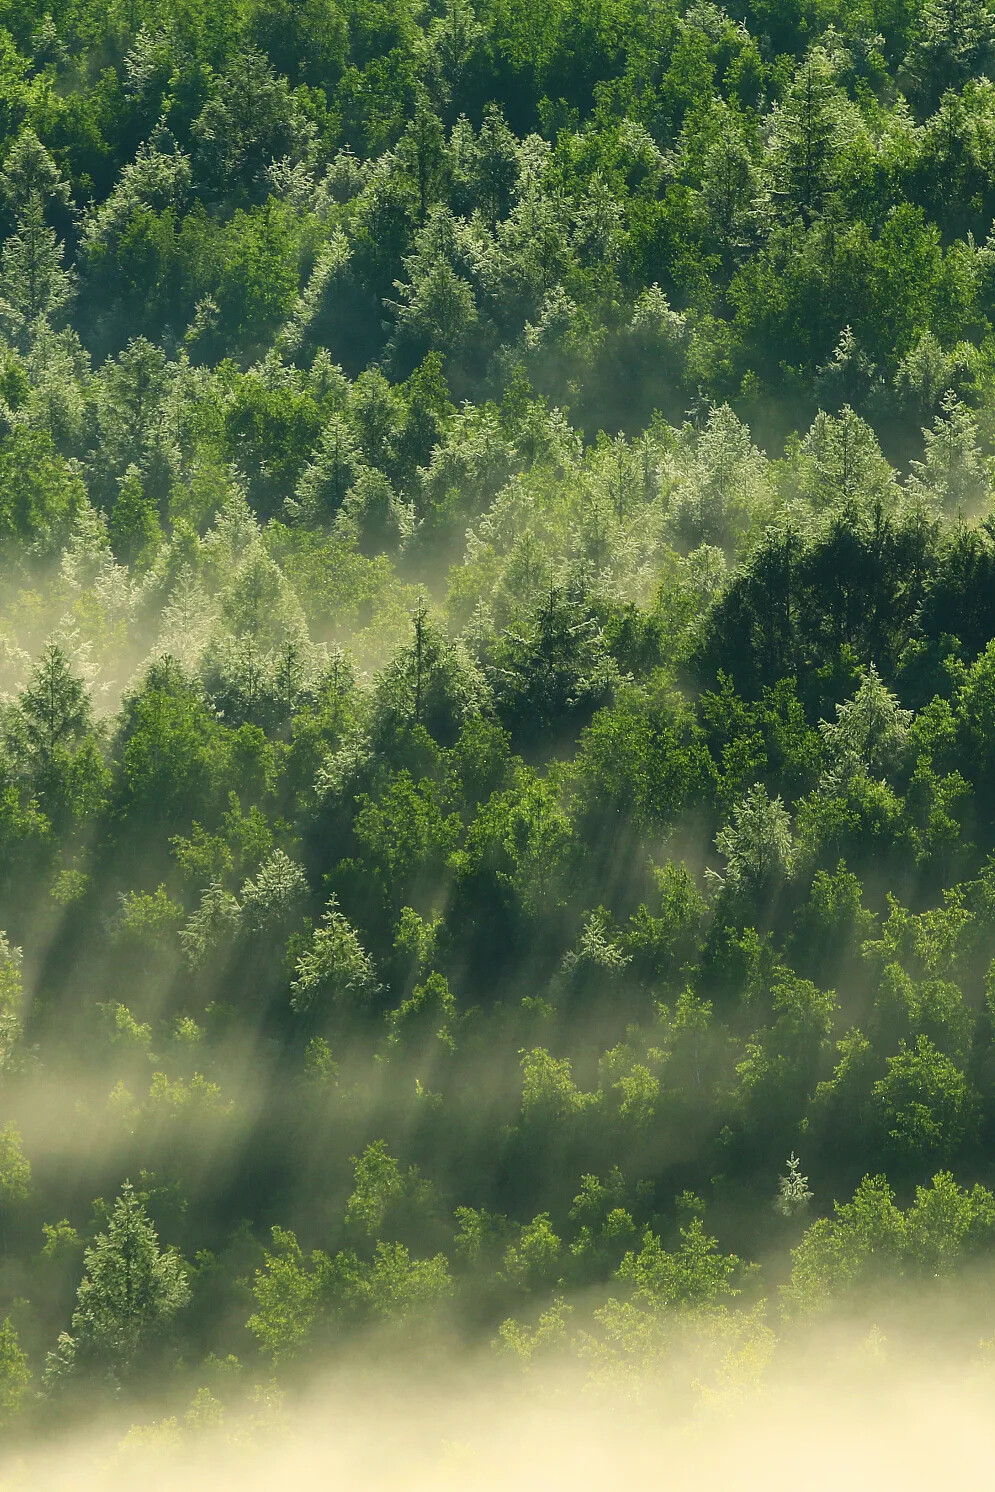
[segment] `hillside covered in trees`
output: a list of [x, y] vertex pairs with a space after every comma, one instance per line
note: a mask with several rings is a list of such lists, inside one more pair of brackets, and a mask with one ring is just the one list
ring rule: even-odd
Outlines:
[[573, 1353], [594, 1376], [662, 1373], [672, 1404], [765, 1366], [806, 1322], [841, 1311], [888, 1334], [915, 1300], [942, 1304], [967, 1356], [995, 1334], [995, 1308], [953, 1309], [962, 1279], [991, 1279], [995, 1245], [995, 12], [973, 0], [306, 0], [0, 0], [0, 1419], [7, 1438], [125, 1401], [194, 1426], [253, 1405], [369, 1335], [410, 1355], [488, 1341], [510, 1361]]

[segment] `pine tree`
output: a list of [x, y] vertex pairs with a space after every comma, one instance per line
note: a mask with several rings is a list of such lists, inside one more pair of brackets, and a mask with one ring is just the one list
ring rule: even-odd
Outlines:
[[490, 104], [485, 110], [479, 134], [474, 173], [477, 200], [487, 226], [493, 233], [499, 220], [505, 217], [511, 206], [512, 196], [519, 177], [518, 143], [498, 107]]
[[53, 642], [45, 650], [20, 698], [20, 710], [29, 747], [42, 765], [50, 764], [58, 748], [75, 744], [89, 729], [92, 718], [92, 709], [86, 686], [75, 675], [63, 650]]
[[349, 1012], [368, 1004], [380, 989], [371, 958], [361, 945], [356, 931], [340, 911], [334, 895], [328, 903], [319, 928], [315, 930], [309, 949], [298, 960], [290, 1003], [299, 1014], [307, 1014], [316, 1009], [320, 1015], [339, 1011]]
[[422, 96], [419, 102], [412, 120], [398, 144], [396, 156], [415, 190], [417, 223], [424, 224], [433, 203], [438, 199], [442, 188], [446, 159], [445, 133], [441, 121]]
[[16, 229], [6, 240], [0, 250], [0, 317], [11, 335], [22, 348], [30, 345], [37, 324], [50, 320], [67, 307], [73, 296], [75, 280], [74, 272], [63, 267], [63, 249], [54, 230], [46, 224], [41, 200], [31, 200], [18, 220]]
[[731, 822], [716, 835], [715, 844], [726, 861], [725, 878], [710, 873], [712, 878], [735, 889], [759, 890], [791, 876], [797, 857], [797, 849], [792, 835], [790, 817], [780, 797], [771, 799], [762, 784], [757, 783], [733, 809]]
[[463, 96], [465, 84], [475, 56], [485, 43], [485, 30], [478, 20], [470, 0], [446, 0], [443, 14], [435, 18], [429, 25], [426, 36], [426, 59], [440, 106], [451, 106]]
[[800, 66], [774, 119], [770, 164], [774, 197], [790, 212], [798, 212], [809, 222], [819, 214], [827, 196], [837, 183], [840, 169], [840, 152], [857, 126], [853, 111], [838, 85], [833, 64], [822, 49], [813, 49]]
[[364, 465], [352, 428], [342, 416], [334, 415], [322, 433], [318, 447], [300, 479], [294, 497], [287, 502], [288, 513], [292, 518], [311, 523], [327, 520], [337, 512]]
[[31, 205], [38, 204], [54, 218], [67, 222], [71, 214], [70, 186], [62, 176], [51, 155], [31, 128], [24, 128], [12, 144], [0, 176], [0, 192], [10, 213], [17, 221]]
[[834, 782], [861, 766], [883, 774], [900, 762], [913, 718], [912, 712], [902, 709], [897, 698], [884, 684], [875, 668], [872, 664], [862, 678], [858, 689], [852, 698], [837, 706], [836, 722], [821, 722], [820, 728], [830, 759], [828, 782]]
[[110, 1214], [108, 1227], [84, 1253], [84, 1278], [79, 1285], [69, 1333], [62, 1333], [56, 1349], [47, 1356], [45, 1379], [50, 1387], [73, 1375], [103, 1373], [115, 1384], [158, 1359], [174, 1317], [190, 1300], [190, 1289], [179, 1256], [171, 1249], [160, 1249], [156, 1231], [131, 1184], [126, 1182]]
[[977, 421], [971, 410], [951, 392], [942, 399], [941, 411], [929, 429], [923, 431], [925, 449], [923, 461], [913, 461], [909, 491], [930, 505], [950, 514], [959, 513], [966, 518], [985, 511], [991, 490], [988, 466], [980, 447]]
[[787, 1161], [787, 1173], [779, 1178], [779, 1189], [774, 1205], [777, 1212], [783, 1217], [790, 1218], [806, 1211], [813, 1195], [808, 1186], [808, 1177], [801, 1175], [799, 1158], [792, 1152]]
[[514, 736], [533, 741], [550, 731], [565, 732], [579, 729], [596, 710], [610, 699], [619, 680], [619, 670], [608, 650], [603, 633], [590, 607], [551, 583], [545, 601], [537, 607], [522, 632], [510, 628], [493, 649], [491, 669], [499, 712]]
[[984, 0], [927, 0], [921, 10], [914, 38], [902, 67], [913, 92], [924, 108], [932, 110], [947, 90], [961, 87], [970, 78], [990, 71], [995, 60], [995, 17]]
[[750, 150], [741, 118], [725, 104], [717, 105], [718, 128], [714, 138], [706, 147], [701, 165], [701, 204], [707, 225], [728, 258], [734, 258], [755, 241], [763, 208], [763, 194], [761, 177]]

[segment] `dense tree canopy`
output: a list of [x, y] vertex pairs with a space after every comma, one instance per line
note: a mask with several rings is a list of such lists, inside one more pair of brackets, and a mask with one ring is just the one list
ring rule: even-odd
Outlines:
[[835, 1307], [883, 1318], [917, 1289], [995, 1258], [995, 187], [995, 15], [983, 0], [546, 3], [514, 6], [485, 0], [128, 0], [0, 0], [0, 1415], [5, 1426], [132, 1392], [237, 1396], [374, 1328], [412, 1352], [446, 1328], [530, 1362], [549, 1347], [611, 1371], [680, 1359], [695, 1332], [769, 1344]]

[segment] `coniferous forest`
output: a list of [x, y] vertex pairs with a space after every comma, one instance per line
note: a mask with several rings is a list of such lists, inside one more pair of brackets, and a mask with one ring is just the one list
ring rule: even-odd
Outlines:
[[[419, 1362], [445, 1340], [530, 1368], [553, 1353], [605, 1378], [661, 1373], [674, 1404], [738, 1376], [755, 1379], [805, 1324], [841, 1314], [888, 1335], [916, 1300], [942, 1310], [967, 1359], [995, 1329], [995, 584], [995, 10], [976, 0], [248, 0], [0, 0], [0, 1419], [8, 1442], [126, 1403], [176, 1430], [266, 1406], [310, 1370], [370, 1338]], [[967, 1279], [986, 1285], [967, 1310], [954, 1305]]]

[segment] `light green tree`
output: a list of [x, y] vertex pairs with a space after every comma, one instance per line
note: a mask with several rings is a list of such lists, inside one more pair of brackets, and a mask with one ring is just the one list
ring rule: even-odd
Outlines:
[[361, 944], [355, 930], [339, 909], [333, 896], [327, 906], [320, 926], [314, 932], [310, 946], [298, 960], [295, 978], [291, 987], [291, 1004], [297, 1012], [303, 1014], [318, 1009], [327, 1013], [338, 1009], [351, 1009], [367, 1004], [380, 989], [372, 960]]
[[11, 946], [5, 933], [0, 930], [0, 1073], [9, 1061], [20, 1032], [23, 995], [21, 971], [22, 954], [20, 949]]
[[808, 1185], [808, 1178], [801, 1174], [799, 1158], [792, 1152], [787, 1161], [787, 1172], [779, 1178], [778, 1193], [774, 1203], [775, 1209], [784, 1218], [793, 1218], [806, 1211], [813, 1195]]
[[23, 1153], [21, 1133], [11, 1121], [0, 1129], [0, 1209], [5, 1215], [11, 1206], [25, 1199], [29, 1193], [32, 1173], [30, 1163]]
[[92, 718], [90, 698], [84, 684], [73, 672], [66, 654], [58, 644], [51, 643], [45, 649], [20, 697], [20, 710], [29, 747], [43, 765], [49, 765], [58, 747], [74, 745], [89, 728]]
[[840, 184], [845, 148], [861, 130], [861, 116], [839, 85], [835, 65], [823, 48], [813, 48], [798, 68], [783, 100], [773, 115], [768, 165], [772, 195], [788, 215], [799, 213], [809, 221], [821, 211], [828, 195]]
[[735, 891], [759, 891], [789, 878], [795, 867], [797, 848], [792, 832], [790, 817], [780, 797], [770, 798], [762, 784], [757, 783], [742, 800], [733, 807], [731, 822], [716, 834], [715, 845], [726, 860], [725, 875], [709, 872], [712, 880]]
[[923, 432], [925, 449], [923, 459], [912, 463], [908, 490], [913, 497], [919, 497], [928, 505], [949, 514], [961, 513], [965, 518], [986, 510], [991, 488], [989, 469], [981, 449], [977, 419], [969, 408], [951, 391], [942, 398], [941, 409], [931, 427]]
[[84, 1253], [84, 1277], [79, 1286], [69, 1331], [61, 1334], [56, 1349], [48, 1354], [44, 1379], [50, 1388], [70, 1377], [98, 1374], [116, 1384], [157, 1360], [176, 1314], [189, 1302], [191, 1292], [181, 1260], [173, 1249], [160, 1249], [156, 1230], [131, 1184], [126, 1182], [110, 1214], [107, 1231], [98, 1235]]
[[39, 323], [51, 320], [67, 307], [74, 295], [75, 273], [63, 266], [64, 252], [55, 232], [45, 221], [43, 205], [36, 200], [28, 204], [14, 231], [6, 240], [0, 250], [0, 315], [7, 331], [20, 347], [27, 348]]
[[901, 707], [896, 696], [883, 683], [875, 666], [871, 664], [862, 677], [860, 685], [852, 698], [837, 705], [835, 722], [821, 722], [820, 728], [829, 758], [829, 776], [834, 781], [861, 767], [880, 773], [887, 773], [899, 763], [914, 715]]
[[5, 1426], [15, 1419], [23, 1406], [31, 1383], [31, 1374], [27, 1357], [20, 1345], [17, 1334], [8, 1318], [0, 1326], [0, 1425]]

